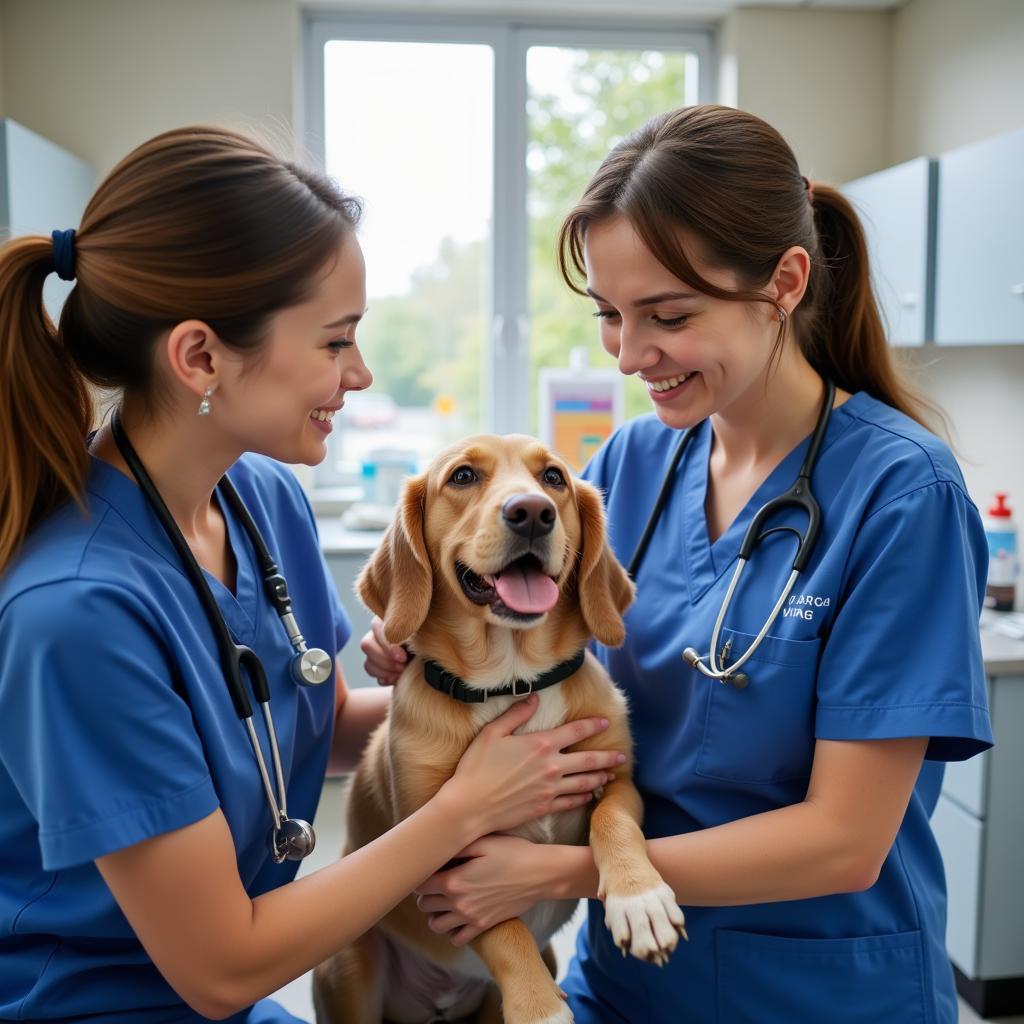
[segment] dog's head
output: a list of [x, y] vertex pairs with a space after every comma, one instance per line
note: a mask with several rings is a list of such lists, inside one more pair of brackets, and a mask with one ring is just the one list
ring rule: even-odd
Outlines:
[[624, 639], [623, 613], [633, 599], [633, 585], [606, 543], [604, 509], [597, 489], [585, 482], [573, 479], [565, 463], [538, 440], [520, 435], [478, 435], [453, 445], [437, 456], [423, 474], [407, 479], [395, 516], [378, 548], [361, 573], [356, 587], [364, 604], [383, 619], [386, 638], [394, 644], [407, 640], [421, 628], [431, 609], [449, 623], [465, 616], [517, 630], [531, 630], [555, 618], [580, 617], [585, 630], [607, 646], [618, 646]]

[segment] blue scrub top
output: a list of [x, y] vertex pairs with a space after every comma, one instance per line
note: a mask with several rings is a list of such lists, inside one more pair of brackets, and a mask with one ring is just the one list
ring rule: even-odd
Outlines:
[[[579, 1024], [803, 1024], [871, 1022], [954, 1024], [957, 1014], [953, 978], [945, 950], [945, 887], [942, 861], [929, 825], [945, 761], [969, 758], [992, 744], [978, 626], [987, 566], [987, 548], [980, 518], [947, 447], [910, 419], [861, 392], [833, 411], [812, 483], [824, 517], [813, 559], [763, 643], [745, 667], [750, 681], [742, 690], [707, 679], [680, 659], [688, 645], [705, 655], [748, 523], [764, 502], [791, 487], [806, 451], [807, 439], [784, 459], [718, 540], [710, 544], [704, 511], [711, 438], [709, 422], [697, 429], [637, 577], [637, 601], [627, 614], [627, 641], [621, 649], [597, 652], [628, 697], [648, 837], [687, 833], [801, 801], [806, 793], [816, 739], [859, 740], [929, 736], [926, 760], [901, 827], [876, 884], [866, 891], [751, 906], [686, 908], [688, 937], [663, 969], [621, 956], [604, 926], [602, 904], [593, 901], [565, 987]], [[584, 475], [605, 491], [611, 540], [619, 560], [628, 565], [680, 435], [650, 415], [626, 424], [599, 452]], [[735, 662], [764, 624], [792, 569], [797, 540], [786, 532], [764, 539], [744, 571], [721, 634]], [[806, 526], [805, 515], [782, 513], [766, 525]]]
[[[248, 738], [232, 707], [211, 627], [177, 554], [135, 483], [103, 461], [90, 458], [85, 513], [68, 503], [36, 528], [0, 582], [0, 1020], [62, 1020], [159, 1024], [200, 1020], [166, 983], [136, 938], [93, 863], [95, 858], [202, 819], [220, 807], [233, 834], [241, 880], [252, 897], [289, 882], [298, 870], [295, 861], [274, 865], [269, 852], [270, 814]], [[282, 625], [263, 591], [258, 559], [239, 521], [223, 508], [237, 567], [236, 594], [206, 574], [232, 636], [256, 651], [266, 669], [291, 815], [312, 821], [324, 778], [333, 725], [334, 684], [299, 688], [286, 673], [292, 651]], [[289, 583], [295, 616], [310, 646], [337, 652], [352, 631], [320, 551], [313, 514], [291, 470], [269, 459], [247, 454], [228, 472]], [[231, 1021], [272, 1024], [296, 1019], [266, 999]], [[262, 719], [257, 713], [255, 724], [269, 761]]]

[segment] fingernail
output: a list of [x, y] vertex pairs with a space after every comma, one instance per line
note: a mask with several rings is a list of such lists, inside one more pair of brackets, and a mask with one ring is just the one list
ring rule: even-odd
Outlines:
[[607, 728], [609, 724], [609, 720], [605, 718], [601, 718], [600, 721], [601, 725], [603, 728]]
[[623, 764], [626, 760], [626, 756], [621, 753], [617, 755], [616, 760], [618, 764]]

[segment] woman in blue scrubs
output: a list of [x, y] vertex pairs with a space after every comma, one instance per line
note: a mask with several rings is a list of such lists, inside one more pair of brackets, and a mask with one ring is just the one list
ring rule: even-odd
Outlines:
[[[287, 463], [315, 464], [324, 459], [331, 418], [349, 392], [371, 384], [354, 337], [366, 305], [363, 260], [354, 232], [361, 207], [333, 185], [232, 132], [198, 126], [165, 133], [128, 155], [98, 188], [77, 231], [14, 240], [0, 257], [0, 1020], [157, 1024], [219, 1018], [262, 1024], [295, 1020], [266, 996], [350, 942], [475, 837], [530, 820], [553, 769], [562, 777], [546, 810], [581, 806], [616, 758], [604, 753], [594, 771], [582, 772], [582, 754], [536, 756], [533, 739], [511, 735], [536, 705], [519, 705], [484, 731], [435, 798], [387, 835], [357, 853], [295, 882], [296, 861], [274, 862], [268, 806], [245, 730], [234, 712], [212, 627], [181, 560], [105, 427], [93, 434], [91, 386], [120, 389], [122, 424], [204, 574], [233, 642], [251, 647], [266, 671], [291, 816], [312, 821], [326, 770], [351, 767], [386, 707], [387, 691], [348, 691], [339, 670], [324, 686], [299, 687], [288, 676], [293, 648], [262, 586], [260, 563], [236, 512], [213, 492], [227, 473], [290, 585], [294, 615], [309, 645], [336, 654], [351, 632], [322, 558], [311, 510]], [[43, 281], [51, 271], [75, 282], [56, 329], [42, 310]], [[577, 738], [565, 728], [551, 734], [559, 749]]]
[[[946, 761], [969, 758], [991, 745], [978, 625], [987, 561], [981, 521], [950, 451], [926, 426], [928, 409], [899, 381], [871, 290], [863, 235], [855, 213], [837, 190], [806, 181], [782, 136], [750, 113], [697, 105], [656, 118], [611, 151], [564, 224], [560, 242], [566, 281], [595, 302], [602, 344], [623, 372], [645, 380], [655, 413], [626, 423], [595, 457], [584, 475], [604, 489], [614, 549], [629, 564], [684, 429], [694, 429], [636, 579], [638, 590], [623, 648], [598, 652], [629, 698], [650, 855], [685, 910], [689, 937], [662, 968], [622, 955], [605, 927], [590, 852], [492, 836], [463, 851], [473, 859], [421, 886], [420, 905], [457, 944], [542, 897], [588, 897], [592, 901], [564, 987], [578, 1024], [848, 1024], [952, 1024], [958, 1019], [953, 979], [946, 953], [944, 870], [929, 823]], [[707, 678], [680, 657], [689, 646], [706, 657], [744, 535], [756, 510], [794, 484], [823, 401], [825, 379], [836, 384], [835, 400], [811, 483], [824, 519], [814, 554], [763, 642], [744, 666], [745, 688]], [[773, 533], [754, 550], [723, 621], [718, 654], [731, 665], [748, 650], [784, 589], [797, 547], [791, 533]], [[371, 669], [390, 680], [399, 661], [370, 638]], [[807, 516], [790, 510], [764, 525], [806, 527]]]

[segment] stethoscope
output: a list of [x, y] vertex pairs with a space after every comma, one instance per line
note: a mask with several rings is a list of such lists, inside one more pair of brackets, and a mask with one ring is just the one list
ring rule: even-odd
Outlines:
[[[714, 626], [707, 663], [692, 646], [682, 651], [682, 659], [706, 676], [743, 690], [749, 683], [748, 675], [738, 671], [753, 655], [764, 639], [788, 598], [799, 575], [809, 562], [819, 535], [822, 517], [820, 507], [811, 489], [811, 477], [819, 457], [821, 444], [829, 422], [835, 395], [835, 386], [830, 380], [824, 380], [825, 394], [811, 441], [795, 482], [787, 491], [765, 503], [754, 516], [743, 538], [734, 572]], [[743, 571], [757, 545], [771, 533], [790, 532], [798, 538], [799, 544], [788, 581], [762, 628], [745, 652], [729, 668], [725, 665], [731, 646], [731, 639], [722, 652], [721, 665], [715, 660], [721, 628]], [[702, 424], [686, 429], [672, 456], [656, 500], [628, 568], [629, 577], [635, 578], [674, 482], [677, 467], [695, 432]], [[805, 512], [808, 520], [804, 534], [792, 526], [779, 526], [760, 532], [765, 519], [787, 508], [796, 508]]]
[[[236, 713], [245, 727], [257, 764], [273, 822], [270, 846], [274, 861], [301, 860], [313, 851], [316, 833], [308, 822], [288, 816], [285, 786], [278, 742], [269, 703], [270, 695], [266, 674], [258, 657], [251, 648], [234, 642], [203, 572], [125, 432], [116, 409], [111, 420], [112, 435], [122, 455], [181, 558], [188, 576], [203, 606], [215, 634], [221, 665]], [[260, 560], [264, 589], [282, 622], [295, 653], [290, 662], [289, 671], [293, 680], [300, 685], [320, 685], [333, 675], [333, 658], [323, 649], [308, 649], [294, 617], [285, 578], [279, 571], [256, 525], [227, 475], [218, 482], [218, 490], [228, 501], [241, 522]], [[254, 724], [252, 708], [242, 680], [242, 667], [246, 670], [256, 700], [262, 712], [270, 747], [277, 792], [276, 798]]]

